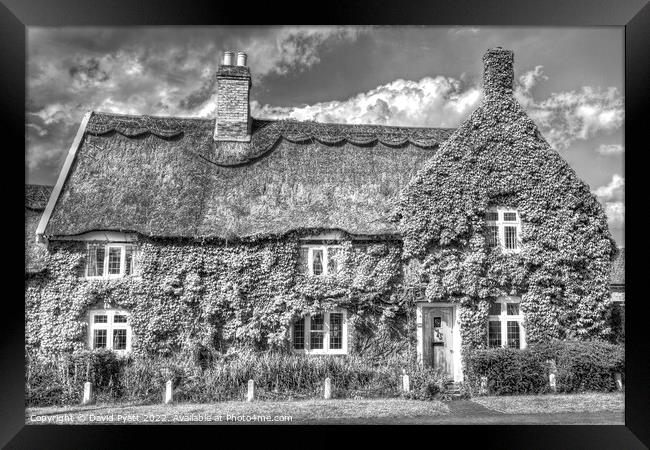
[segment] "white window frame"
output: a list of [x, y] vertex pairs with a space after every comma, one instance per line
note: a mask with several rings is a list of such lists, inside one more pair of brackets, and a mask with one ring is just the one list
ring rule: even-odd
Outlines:
[[[103, 309], [93, 309], [89, 311], [88, 320], [88, 344], [90, 349], [94, 349], [94, 330], [107, 330], [107, 344], [104, 348], [115, 352], [118, 354], [125, 354], [131, 351], [132, 332], [131, 327], [131, 319], [130, 315], [127, 311], [118, 309]], [[126, 330], [126, 349], [113, 349], [113, 330]], [[94, 317], [99, 315], [107, 315], [107, 323], [94, 323]], [[115, 315], [125, 315], [127, 320], [125, 323], [114, 323], [114, 319]]]
[[[519, 333], [520, 345], [519, 349], [524, 349], [527, 347], [526, 340], [526, 334], [524, 326], [524, 316], [521, 310], [521, 298], [517, 296], [504, 296], [502, 297], [498, 297], [494, 302], [501, 305], [501, 313], [498, 315], [488, 315], [488, 322], [486, 326], [486, 337], [488, 341], [488, 348], [496, 348], [494, 347], [489, 347], [489, 322], [494, 321], [499, 321], [501, 324], [501, 348], [508, 348], [507, 335], [507, 321], [516, 321], [519, 325]], [[519, 304], [519, 314], [515, 315], [507, 315], [507, 304]]]
[[[304, 244], [299, 247], [308, 249], [308, 258], [307, 262], [308, 266], [308, 276], [337, 276], [343, 269], [342, 259], [339, 259], [338, 274], [329, 274], [329, 249], [338, 249], [341, 256], [343, 248], [340, 244], [329, 245], [323, 244]], [[315, 250], [322, 250], [323, 254], [323, 272], [318, 275], [314, 275], [313, 270], [313, 255]]]
[[[497, 221], [490, 220], [486, 220], [486, 226], [496, 226], [498, 231], [498, 243], [497, 247], [501, 249], [503, 252], [510, 253], [517, 253], [521, 251], [521, 219], [519, 211], [513, 208], [495, 207], [488, 209], [488, 212], [497, 212]], [[505, 243], [505, 227], [515, 226], [517, 236], [516, 241], [517, 247], [514, 249], [507, 249]], [[504, 213], [516, 213], [516, 221], [504, 221]]]
[[[84, 277], [87, 279], [111, 279], [120, 278], [125, 276], [126, 262], [126, 247], [132, 247], [132, 266], [131, 275], [135, 274], [136, 266], [136, 258], [137, 248], [135, 244], [131, 243], [115, 243], [111, 242], [107, 243], [103, 242], [88, 242], [86, 246], [86, 260], [84, 270]], [[94, 247], [98, 246], [104, 246], [103, 275], [92, 276], [88, 275], [88, 268], [89, 260], [87, 256], [90, 249], [90, 247]], [[119, 274], [109, 274], [109, 269], [108, 265], [109, 261], [109, 253], [111, 248], [120, 248], [120, 270]]]
[[[324, 316], [323, 349], [311, 349], [311, 318], [312, 314], [306, 314], [302, 316], [300, 320], [304, 321], [304, 349], [295, 349], [293, 340], [294, 336], [294, 323], [292, 323], [291, 328], [290, 343], [292, 350], [296, 353], [311, 355], [342, 355], [348, 353], [348, 338], [347, 315], [347, 310], [342, 308], [336, 308], [332, 310], [321, 312]], [[330, 313], [342, 313], [342, 349], [330, 349]]]

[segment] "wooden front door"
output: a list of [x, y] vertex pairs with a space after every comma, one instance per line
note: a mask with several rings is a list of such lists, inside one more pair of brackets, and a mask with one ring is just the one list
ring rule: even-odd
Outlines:
[[449, 378], [453, 379], [453, 318], [452, 307], [428, 307], [423, 309], [424, 323], [424, 346], [423, 351], [424, 361], [432, 367], [441, 369]]

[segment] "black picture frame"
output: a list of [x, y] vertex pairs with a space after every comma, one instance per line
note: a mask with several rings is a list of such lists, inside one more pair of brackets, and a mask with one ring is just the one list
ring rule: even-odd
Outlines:
[[[646, 105], [650, 105], [648, 82], [650, 75], [649, 61], [650, 7], [647, 0], [544, 0], [499, 0], [495, 1], [465, 0], [399, 2], [383, 0], [340, 3], [270, 2], [260, 5], [238, 2], [170, 0], [163, 1], [69, 0], [0, 0], [0, 46], [3, 64], [0, 70], [0, 96], [3, 131], [3, 156], [25, 161], [18, 151], [24, 144], [26, 26], [100, 26], [250, 24], [266, 23], [287, 24], [390, 24], [535, 26], [625, 26], [625, 137], [626, 203], [632, 203], [640, 191], [642, 176], [634, 174], [644, 165], [631, 162], [645, 150]], [[639, 288], [640, 272], [644, 267], [640, 249], [632, 225], [637, 212], [627, 207], [625, 239], [636, 244], [627, 248], [626, 356], [625, 426], [481, 426], [472, 434], [448, 425], [396, 431], [410, 442], [415, 431], [426, 440], [435, 432], [435, 442], [442, 443], [446, 439], [463, 444], [468, 436], [477, 436], [482, 447], [499, 446], [506, 448], [608, 448], [623, 449], [646, 448], [650, 445], [649, 341], [642, 325], [644, 297], [634, 294]], [[164, 426], [104, 426], [24, 425], [24, 306], [20, 301], [20, 266], [7, 257], [4, 282], [4, 330], [0, 356], [0, 402], [0, 444], [9, 448], [106, 448], [127, 447], [134, 444], [133, 434], [142, 434], [150, 445], [155, 438], [167, 443], [199, 444], [199, 437], [208, 437], [208, 442], [225, 444], [225, 428]], [[18, 180], [5, 182], [12, 195], [5, 197], [5, 205], [10, 205], [11, 229], [5, 232], [24, 233], [24, 227], [18, 224], [19, 208], [23, 208], [23, 191]], [[264, 433], [252, 433], [272, 443], [271, 432], [284, 431], [286, 436], [297, 432], [296, 428], [264, 426]], [[383, 426], [371, 432], [355, 429], [367, 438], [380, 436], [393, 427]], [[247, 440], [250, 436], [239, 427], [227, 427], [229, 432]], [[17, 255], [20, 239], [8, 239], [15, 244]], [[5, 180], [15, 171], [7, 170]], [[13, 167], [13, 160], [4, 167]]]

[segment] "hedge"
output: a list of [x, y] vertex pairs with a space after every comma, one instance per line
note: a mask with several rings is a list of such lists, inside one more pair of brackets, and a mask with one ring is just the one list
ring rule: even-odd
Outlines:
[[[256, 396], [261, 399], [283, 399], [322, 398], [324, 378], [330, 377], [334, 388], [334, 396], [342, 398], [395, 397], [403, 396], [424, 400], [438, 398], [446, 378], [435, 369], [419, 366], [414, 362], [399, 358], [379, 363], [370, 358], [351, 356], [308, 356], [282, 352], [246, 352], [215, 355], [208, 359], [197, 360], [196, 355], [179, 353], [169, 357], [132, 356], [120, 358], [107, 351], [89, 351], [75, 357], [55, 359], [31, 357], [28, 361], [26, 386], [27, 406], [63, 405], [78, 404], [81, 400], [83, 384], [87, 379], [93, 382], [98, 401], [117, 402], [157, 403], [161, 401], [164, 383], [171, 378], [175, 389], [174, 398], [180, 402], [210, 402], [245, 399], [248, 379], [254, 379], [256, 386]], [[406, 395], [402, 392], [402, 369], [411, 376], [411, 392]]]
[[625, 360], [623, 344], [614, 344], [602, 341], [554, 341], [546, 344], [537, 344], [534, 348], [543, 358], [555, 360], [557, 370], [557, 384], [559, 392], [610, 391], [616, 390], [615, 373], [621, 373], [624, 382], [624, 366]]
[[480, 394], [481, 377], [488, 377], [488, 393], [492, 395], [527, 394], [537, 394], [549, 392], [549, 374], [553, 371], [556, 375], [556, 392], [567, 393], [593, 391], [611, 391], [616, 390], [615, 373], [624, 373], [624, 346], [601, 341], [552, 341], [547, 343], [535, 344], [524, 350], [503, 348], [465, 352], [463, 358], [465, 382], [473, 395]]

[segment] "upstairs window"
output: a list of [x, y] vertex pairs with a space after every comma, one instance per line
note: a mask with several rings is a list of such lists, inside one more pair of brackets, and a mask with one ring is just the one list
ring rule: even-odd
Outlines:
[[343, 309], [336, 309], [336, 310], [318, 313], [310, 315], [306, 315], [295, 321], [292, 327], [292, 346], [295, 351], [308, 354], [347, 354], [347, 311]]
[[525, 347], [525, 332], [523, 326], [523, 322], [524, 318], [520, 310], [520, 297], [500, 297], [492, 302], [488, 314], [488, 324], [487, 335], [489, 348], [494, 348], [503, 347], [520, 349]]
[[89, 312], [89, 345], [91, 349], [105, 349], [123, 353], [130, 351], [131, 347], [131, 327], [128, 321], [128, 315], [127, 311], [108, 309], [96, 309]]
[[489, 248], [494, 248], [501, 247], [504, 251], [513, 252], [518, 252], [520, 249], [520, 244], [521, 224], [519, 214], [515, 209], [495, 208], [486, 213], [486, 242]]
[[342, 249], [340, 246], [330, 245], [305, 245], [300, 247], [299, 259], [300, 273], [313, 276], [336, 276], [342, 269], [342, 260], [341, 262]]
[[85, 273], [87, 278], [115, 278], [133, 274], [135, 265], [135, 245], [131, 244], [107, 244], [89, 243], [87, 247], [86, 262], [86, 268]]

